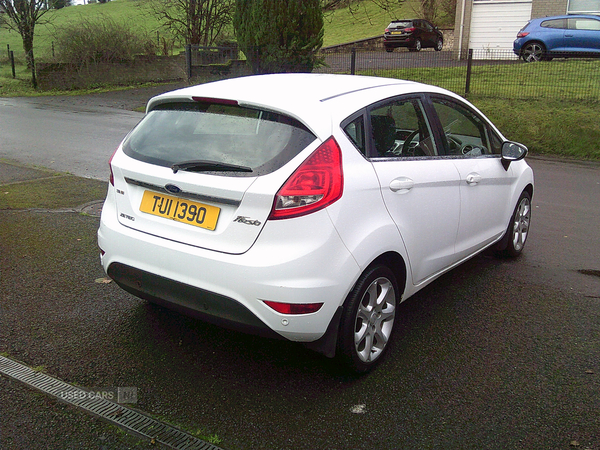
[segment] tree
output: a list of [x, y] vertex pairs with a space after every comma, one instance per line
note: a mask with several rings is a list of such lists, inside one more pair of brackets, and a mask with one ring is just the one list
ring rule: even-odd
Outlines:
[[297, 72], [311, 72], [317, 61], [316, 51], [322, 47], [324, 31], [323, 14], [320, 0], [236, 0], [236, 10], [234, 18], [234, 27], [239, 47], [246, 57], [254, 73]]
[[9, 28], [18, 32], [21, 36], [28, 68], [32, 70], [32, 83], [34, 88], [37, 88], [37, 82], [35, 70], [35, 62], [33, 49], [34, 33], [36, 24], [42, 23], [40, 18], [48, 11], [46, 0], [0, 0], [0, 9], [4, 9], [6, 17], [4, 22]]
[[49, 6], [54, 9], [58, 10], [63, 8], [67, 6], [71, 6], [72, 2], [72, 0], [49, 0]]
[[233, 13], [234, 0], [147, 0], [146, 5], [163, 25], [183, 44], [199, 45], [208, 46], [213, 44], [231, 22]]
[[416, 12], [422, 17], [434, 23], [439, 19], [444, 16], [446, 17], [446, 22], [453, 24], [456, 10], [456, 0], [418, 0], [416, 8]]

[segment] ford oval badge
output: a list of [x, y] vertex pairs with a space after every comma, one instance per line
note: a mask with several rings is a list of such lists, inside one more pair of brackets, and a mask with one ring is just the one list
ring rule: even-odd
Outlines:
[[164, 186], [166, 187], [165, 188], [168, 192], [176, 194], [181, 192], [181, 189], [177, 186], [172, 184], [168, 184]]

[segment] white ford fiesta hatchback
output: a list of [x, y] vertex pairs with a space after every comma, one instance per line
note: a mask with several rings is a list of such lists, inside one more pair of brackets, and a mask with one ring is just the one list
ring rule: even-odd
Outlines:
[[340, 75], [280, 74], [245, 77], [195, 86], [160, 95], [149, 101], [144, 119], [128, 135], [110, 160], [111, 177], [98, 235], [104, 270], [119, 286], [138, 297], [178, 309], [224, 326], [304, 343], [328, 356], [336, 356], [355, 371], [366, 372], [381, 360], [392, 333], [398, 304], [442, 274], [491, 245], [511, 256], [520, 255], [528, 235], [533, 191], [533, 172], [523, 159], [528, 149], [506, 139], [483, 114], [457, 95], [439, 88], [402, 80]]

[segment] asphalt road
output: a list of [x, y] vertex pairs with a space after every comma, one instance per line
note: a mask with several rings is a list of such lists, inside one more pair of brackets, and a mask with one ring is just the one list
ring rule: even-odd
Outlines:
[[0, 158], [14, 159], [61, 171], [66, 171], [79, 176], [103, 179], [108, 177], [108, 160], [126, 134], [142, 117], [143, 113], [100, 107], [88, 108], [84, 106], [68, 107], [54, 104], [49, 105], [39, 99], [0, 99], [0, 125], [1, 129]]
[[[127, 294], [114, 285], [95, 282], [104, 276], [98, 260], [95, 236], [99, 218], [80, 214], [34, 211], [0, 210], [0, 289], [1, 303], [0, 352], [68, 382], [89, 387], [132, 386], [139, 388], [137, 408], [204, 435], [217, 435], [224, 449], [561, 449], [578, 448], [600, 450], [600, 199], [600, 165], [531, 158], [536, 177], [532, 231], [523, 256], [516, 260], [497, 259], [491, 254], [480, 255], [436, 281], [400, 306], [397, 331], [384, 364], [367, 376], [355, 377], [341, 373], [335, 363], [292, 343], [273, 341], [223, 330], [150, 305]], [[84, 132], [77, 136], [78, 145], [66, 145], [69, 128], [54, 130], [37, 150], [25, 136], [20, 145], [12, 133], [10, 150], [3, 145], [9, 108], [29, 111], [20, 119], [25, 130], [43, 126], [39, 114], [53, 114], [52, 107], [23, 106], [20, 100], [0, 101], [0, 157], [57, 168], [77, 174], [105, 179], [104, 164], [137, 115], [121, 111], [63, 113], [82, 121], [98, 143], [92, 148]], [[60, 406], [3, 378], [0, 387], [4, 407], [0, 440], [9, 435], [16, 448], [127, 448], [136, 444], [77, 410], [60, 411]], [[68, 126], [60, 119], [52, 127]], [[53, 155], [40, 156], [45, 147]], [[29, 435], [35, 421], [36, 437]], [[84, 156], [89, 149], [94, 158]]]

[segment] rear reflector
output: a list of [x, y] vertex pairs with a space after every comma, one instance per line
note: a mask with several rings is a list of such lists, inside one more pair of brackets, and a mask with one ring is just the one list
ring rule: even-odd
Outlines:
[[264, 301], [264, 303], [276, 311], [283, 314], [289, 314], [293, 315], [304, 314], [308, 314], [316, 312], [322, 307], [323, 303], [296, 304], [276, 302], [270, 301]]

